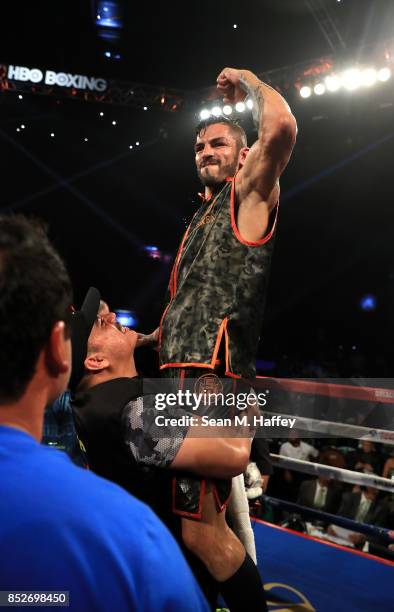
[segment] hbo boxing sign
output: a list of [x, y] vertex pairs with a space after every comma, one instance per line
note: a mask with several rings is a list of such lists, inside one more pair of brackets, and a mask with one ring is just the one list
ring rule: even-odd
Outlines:
[[103, 79], [71, 74], [62, 72], [57, 73], [53, 71], [48, 70], [43, 73], [41, 70], [35, 68], [31, 69], [24, 67], [10, 65], [8, 68], [8, 78], [12, 80], [22, 81], [36, 83], [43, 83], [47, 85], [56, 85], [60, 87], [81, 89], [101, 92], [106, 90], [107, 86], [107, 82]]

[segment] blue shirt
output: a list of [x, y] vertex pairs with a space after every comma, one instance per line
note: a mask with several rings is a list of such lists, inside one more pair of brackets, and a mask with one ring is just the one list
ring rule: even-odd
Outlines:
[[0, 425], [0, 590], [69, 591], [70, 610], [91, 612], [96, 611], [159, 611], [206, 612], [208, 607], [174, 539], [150, 509], [114, 484], [74, 465], [64, 453], [38, 444], [30, 435], [13, 428]]

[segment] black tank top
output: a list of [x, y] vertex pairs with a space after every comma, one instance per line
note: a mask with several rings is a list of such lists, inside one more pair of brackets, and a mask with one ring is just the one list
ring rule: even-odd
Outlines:
[[160, 368], [195, 366], [214, 368], [222, 339], [225, 339], [226, 374], [250, 378], [255, 376], [255, 360], [264, 310], [278, 206], [276, 206], [272, 228], [264, 238], [256, 242], [248, 242], [241, 237], [236, 226], [235, 193], [235, 177], [227, 180], [211, 200], [203, 202], [193, 218], [183, 238], [172, 270], [169, 287], [170, 300], [163, 314], [160, 326]]

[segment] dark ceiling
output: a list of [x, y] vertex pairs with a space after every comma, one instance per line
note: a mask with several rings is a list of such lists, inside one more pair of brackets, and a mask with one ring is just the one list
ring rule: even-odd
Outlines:
[[[192, 145], [196, 114], [133, 109], [57, 98], [0, 93], [0, 141], [3, 146], [1, 208], [38, 216], [49, 222], [51, 235], [67, 261], [74, 283], [78, 303], [89, 285], [94, 283], [113, 306], [134, 309], [145, 332], [157, 323], [171, 263], [149, 259], [143, 246], [155, 245], [172, 257], [188, 218], [198, 204], [195, 194], [200, 186], [195, 175]], [[259, 357], [279, 361], [287, 354], [290, 360], [334, 362], [340, 352], [360, 351], [371, 376], [384, 375], [392, 355], [394, 279], [392, 232], [394, 221], [392, 189], [393, 131], [393, 84], [378, 89], [352, 96], [340, 95], [302, 101], [294, 96], [290, 101], [299, 124], [299, 137], [294, 156], [282, 180], [282, 204], [266, 317]], [[52, 2], [16, 3], [1, 13], [0, 63], [45, 68], [180, 88], [189, 90], [211, 85], [224, 65], [248, 68], [260, 72], [333, 53], [305, 1], [297, 0], [146, 3], [118, 2], [123, 8], [124, 27], [117, 42], [109, 45], [98, 37], [93, 2]], [[344, 59], [357, 56], [362, 46], [373, 46], [391, 37], [394, 30], [394, 2], [390, 0], [327, 0], [324, 4], [347, 48], [335, 48], [335, 55]], [[359, 299], [368, 292], [377, 295], [377, 311], [364, 314], [358, 308]], [[108, 48], [121, 54], [121, 60], [107, 60], [102, 53]]]
[[[122, 55], [121, 62], [108, 62], [100, 52], [112, 46], [99, 40], [94, 20], [96, 0], [58, 0], [54, 2], [36, 0], [32, 2], [17, 2], [2, 6], [1, 61], [8, 62], [52, 65], [59, 70], [78, 71], [83, 73], [96, 72], [129, 80], [189, 89], [206, 86], [213, 82], [215, 75], [226, 65], [248, 67], [256, 73], [324, 55], [332, 50], [304, 0], [250, 0], [246, 3], [233, 0], [186, 2], [135, 2], [123, 0], [116, 0], [124, 25], [117, 45]], [[391, 0], [308, 0], [309, 4], [326, 7], [349, 51], [393, 36], [394, 4]]]

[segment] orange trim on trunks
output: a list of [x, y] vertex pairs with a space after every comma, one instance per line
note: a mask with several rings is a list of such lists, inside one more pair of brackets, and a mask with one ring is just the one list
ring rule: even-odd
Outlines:
[[213, 493], [217, 506], [219, 513], [223, 512], [227, 506], [229, 502], [231, 495], [231, 489], [229, 495], [226, 500], [222, 503], [221, 503], [215, 482], [211, 482], [211, 485]]
[[223, 319], [223, 320], [219, 328], [216, 341], [215, 346], [211, 360], [209, 364], [204, 363], [192, 362], [187, 363], [183, 362], [177, 363], [179, 362], [164, 364], [160, 366], [161, 370], [172, 367], [176, 368], [197, 367], [210, 369], [214, 369], [216, 365], [218, 359], [218, 355], [223, 335], [224, 333], [225, 339], [225, 350], [226, 370], [227, 372], [229, 368], [228, 353], [229, 349], [227, 327], [228, 321], [227, 317]]

